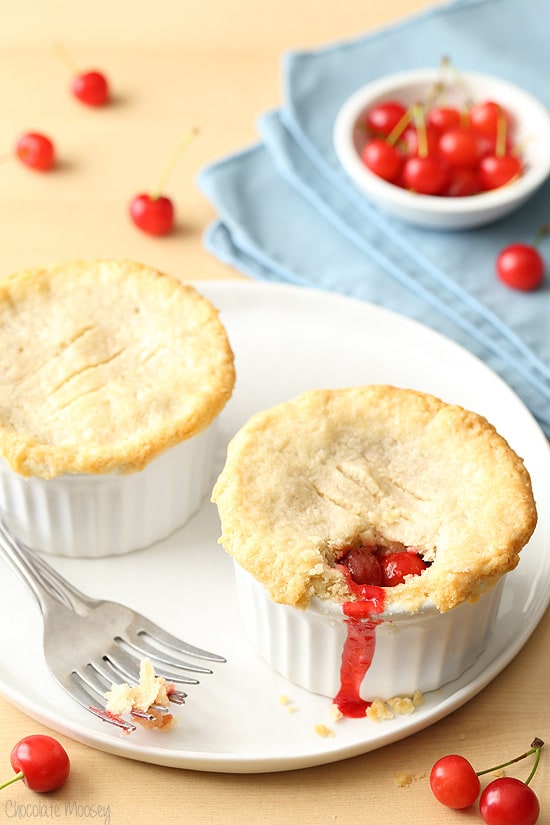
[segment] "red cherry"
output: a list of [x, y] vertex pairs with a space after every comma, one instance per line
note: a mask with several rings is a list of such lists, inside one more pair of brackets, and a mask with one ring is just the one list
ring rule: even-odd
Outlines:
[[154, 197], [146, 193], [142, 193], [137, 195], [131, 200], [129, 209], [131, 217], [135, 225], [147, 234], [158, 236], [169, 234], [173, 228], [174, 224], [174, 210], [172, 202], [168, 197], [164, 196]]
[[472, 168], [468, 168], [454, 167], [449, 170], [449, 176], [447, 184], [443, 194], [447, 196], [454, 197], [471, 196], [481, 192], [481, 184], [477, 170]]
[[496, 261], [496, 267], [497, 275], [503, 283], [512, 288], [524, 291], [534, 290], [540, 285], [544, 277], [545, 269], [544, 259], [540, 253], [534, 246], [523, 243], [514, 243], [504, 248], [498, 255]]
[[458, 127], [449, 130], [442, 134], [439, 143], [438, 148], [439, 154], [449, 166], [458, 167], [472, 167], [476, 165], [480, 157], [481, 151], [480, 141], [475, 133], [466, 128]]
[[105, 105], [109, 101], [110, 93], [108, 81], [104, 74], [95, 70], [76, 74], [72, 82], [71, 87], [73, 94], [82, 102], [89, 106], [98, 107]]
[[488, 101], [483, 101], [473, 105], [469, 113], [469, 120], [470, 124], [475, 130], [484, 135], [494, 139], [499, 131], [504, 131], [508, 132], [511, 126], [511, 119], [509, 113], [497, 102], [490, 100]]
[[195, 136], [198, 132], [197, 128], [192, 128], [186, 133], [163, 172], [160, 180], [153, 194], [142, 193], [133, 197], [129, 206], [129, 212], [132, 220], [137, 227], [148, 234], [159, 236], [169, 234], [174, 227], [174, 209], [172, 201], [162, 194], [164, 185], [182, 150]]
[[365, 117], [365, 123], [369, 132], [373, 135], [387, 137], [405, 115], [407, 110], [405, 106], [398, 101], [391, 100], [382, 102], [372, 107], [367, 113]]
[[422, 559], [416, 552], [408, 551], [402, 551], [383, 555], [380, 560], [382, 568], [383, 576], [382, 586], [391, 587], [403, 583], [406, 575], [419, 575], [425, 570], [427, 566]]
[[508, 154], [501, 156], [495, 155], [486, 155], [481, 159], [479, 165], [479, 175], [482, 188], [487, 191], [499, 188], [511, 182], [522, 174], [522, 165], [520, 159], [514, 155]]
[[460, 810], [468, 807], [474, 803], [480, 791], [480, 781], [473, 767], [469, 761], [460, 755], [451, 754], [441, 758], [433, 765], [430, 775], [430, 787], [437, 800], [449, 808]]
[[[480, 157], [491, 155], [503, 156], [505, 155], [512, 154], [514, 149], [514, 142], [506, 135], [504, 140], [500, 139], [498, 142], [496, 136], [491, 137], [479, 134], [480, 150]], [[497, 146], [497, 141], [499, 145]]]
[[504, 776], [490, 782], [482, 792], [479, 803], [480, 813], [486, 825], [536, 825], [540, 811], [539, 802], [534, 792], [528, 787], [537, 770], [544, 742], [537, 737], [533, 741], [529, 750], [514, 758], [493, 767], [475, 772], [471, 764], [463, 757], [456, 755], [444, 756], [435, 763], [430, 774], [430, 785], [435, 797], [443, 804], [450, 808], [461, 809], [468, 807], [475, 801], [480, 789], [479, 776], [501, 769], [518, 762], [535, 753], [535, 761], [528, 779], [524, 782], [514, 778]]
[[31, 790], [38, 792], [48, 792], [60, 788], [68, 777], [70, 770], [70, 761], [68, 755], [60, 743], [50, 736], [35, 734], [26, 737], [19, 741], [13, 748], [10, 755], [10, 761], [16, 775], [0, 786], [2, 788], [21, 778]]
[[494, 780], [486, 786], [481, 795], [479, 805], [481, 815], [486, 825], [535, 825], [539, 817], [540, 811], [540, 805], [537, 797], [533, 790], [525, 783], [513, 777], [501, 777]]
[[442, 133], [451, 129], [460, 127], [462, 122], [462, 116], [459, 110], [453, 107], [435, 106], [428, 111], [426, 119], [427, 126], [435, 128], [438, 132]]
[[29, 132], [22, 135], [18, 140], [16, 144], [16, 155], [25, 165], [37, 171], [49, 171], [55, 164], [55, 150], [54, 145], [48, 137], [40, 133], [34, 132]]
[[[419, 154], [419, 143], [421, 143], [417, 127], [412, 123], [405, 129], [398, 142], [399, 147], [404, 155], [411, 156]], [[436, 154], [439, 142], [439, 132], [431, 125], [426, 124], [423, 130], [422, 138], [426, 143], [424, 154], [431, 155]]]
[[444, 190], [448, 177], [447, 167], [437, 158], [430, 156], [422, 157], [416, 156], [408, 159], [405, 163], [403, 169], [403, 183], [406, 188], [420, 194], [439, 195]]
[[360, 546], [349, 549], [340, 562], [347, 567], [352, 580], [357, 584], [379, 586], [382, 584], [382, 569], [378, 557], [374, 551], [374, 548], [366, 546]]
[[376, 175], [388, 181], [393, 181], [398, 177], [402, 163], [402, 158], [397, 148], [381, 138], [375, 138], [367, 143], [364, 147], [361, 153], [361, 157], [366, 166]]

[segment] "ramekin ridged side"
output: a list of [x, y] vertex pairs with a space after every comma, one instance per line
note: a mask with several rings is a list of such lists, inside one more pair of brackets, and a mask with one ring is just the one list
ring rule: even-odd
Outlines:
[[[376, 642], [373, 660], [361, 686], [361, 697], [367, 700], [388, 698], [435, 690], [461, 676], [476, 660], [485, 648], [497, 614], [504, 584], [504, 578], [475, 604], [465, 603], [443, 614], [430, 605], [413, 614], [397, 610], [381, 614], [375, 632]], [[289, 682], [314, 693], [333, 698], [338, 694], [341, 659], [346, 636], [346, 619], [340, 606], [315, 598], [306, 609], [302, 610], [272, 602], [263, 586], [247, 572], [235, 563], [235, 575], [239, 608], [245, 632], [257, 654]]]
[[4, 461], [0, 459], [0, 516], [15, 537], [34, 550], [57, 556], [98, 557], [121, 555], [149, 546], [183, 526], [200, 505], [210, 487], [216, 442], [216, 427], [215, 422], [201, 433], [166, 450], [139, 472], [127, 474], [92, 475], [65, 475], [47, 480], [35, 477], [25, 478], [13, 472]]

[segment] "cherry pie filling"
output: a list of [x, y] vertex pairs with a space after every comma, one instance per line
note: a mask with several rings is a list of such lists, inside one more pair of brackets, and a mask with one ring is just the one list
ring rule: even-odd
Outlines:
[[396, 551], [378, 546], [360, 546], [344, 549], [336, 563], [346, 578], [349, 589], [358, 599], [344, 602], [343, 607], [347, 633], [342, 655], [340, 674], [340, 687], [334, 702], [344, 716], [355, 718], [364, 717], [371, 703], [360, 696], [361, 685], [372, 663], [376, 644], [376, 627], [382, 622], [378, 617], [385, 609], [385, 588], [395, 586], [404, 582], [406, 576], [419, 575], [428, 567], [417, 548], [411, 547]]

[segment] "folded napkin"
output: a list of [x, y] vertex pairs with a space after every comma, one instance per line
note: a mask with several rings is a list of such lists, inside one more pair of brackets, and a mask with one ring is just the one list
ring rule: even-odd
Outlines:
[[547, 80], [550, 6], [545, 0], [457, 0], [363, 37], [308, 52], [292, 52], [283, 57], [284, 98], [281, 108], [260, 117], [258, 143], [207, 167], [199, 174], [199, 185], [215, 207], [220, 218], [207, 231], [204, 244], [216, 257], [254, 278], [302, 285], [351, 295], [407, 315], [447, 335], [480, 357], [518, 393], [550, 437], [550, 284], [532, 293], [508, 290], [494, 275], [494, 261], [499, 250], [510, 241], [532, 241], [540, 225], [550, 220], [550, 183], [545, 184], [533, 199], [513, 215], [487, 227], [457, 232], [434, 231], [412, 227], [370, 205], [342, 171], [332, 144], [333, 123], [340, 106], [356, 89], [375, 78], [400, 70], [438, 66], [442, 55], [448, 55], [459, 70], [486, 72], [518, 83], [549, 105], [550, 89]]

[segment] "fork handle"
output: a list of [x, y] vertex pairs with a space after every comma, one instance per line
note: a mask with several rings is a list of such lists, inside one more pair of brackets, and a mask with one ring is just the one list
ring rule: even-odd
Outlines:
[[[66, 594], [63, 587], [64, 581], [61, 577], [52, 576], [57, 585], [52, 585], [52, 581], [38, 575], [22, 546], [17, 542], [0, 519], [0, 546], [3, 556], [20, 578], [28, 587], [34, 595], [44, 615], [54, 601], [63, 603], [74, 611], [74, 607], [70, 599]], [[44, 565], [43, 571], [44, 575], [56, 572], [41, 559], [39, 564]]]
[[93, 599], [82, 592], [66, 579], [56, 570], [46, 562], [44, 558], [33, 551], [30, 551], [24, 555], [32, 557], [32, 563], [40, 569], [41, 575], [46, 577], [49, 586], [51, 590], [52, 595], [74, 611], [84, 616], [88, 614], [92, 608], [98, 604], [97, 600]]

